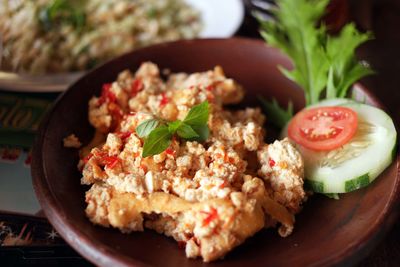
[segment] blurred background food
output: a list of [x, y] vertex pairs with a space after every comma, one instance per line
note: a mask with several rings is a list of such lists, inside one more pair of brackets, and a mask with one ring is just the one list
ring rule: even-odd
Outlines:
[[38, 74], [80, 71], [89, 69], [102, 62], [128, 51], [151, 44], [180, 39], [187, 39], [196, 37], [202, 29], [201, 14], [183, 0], [80, 0], [0, 0], [0, 50], [1, 54], [0, 69], [20, 73]]

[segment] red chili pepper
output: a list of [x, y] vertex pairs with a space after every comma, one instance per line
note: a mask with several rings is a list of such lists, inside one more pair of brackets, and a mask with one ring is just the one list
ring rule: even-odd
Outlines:
[[175, 154], [175, 150], [171, 149], [173, 148], [168, 148], [164, 151], [168, 154], [174, 156]]
[[142, 164], [141, 163], [140, 167], [145, 173], [149, 170], [148, 169], [146, 165]]
[[131, 133], [132, 132], [118, 132], [116, 133], [124, 142], [129, 136], [130, 138]]
[[225, 179], [223, 182], [219, 187], [219, 188], [223, 189], [221, 188], [225, 188], [228, 183]]
[[[108, 168], [113, 169], [120, 160], [117, 156], [109, 156], [107, 152], [105, 151], [99, 151], [94, 155], [99, 158], [99, 164], [103, 165]], [[89, 153], [88, 157], [90, 155]]]
[[100, 98], [99, 97], [98, 104], [99, 106], [106, 102], [110, 103], [112, 102], [116, 102], [117, 99], [114, 93], [112, 91], [111, 93], [111, 88], [112, 84], [110, 83], [106, 84], [103, 84], [102, 91]]
[[94, 154], [90, 153], [85, 157], [83, 159], [84, 164], [87, 164], [89, 160], [94, 156], [92, 155]]
[[271, 168], [275, 166], [276, 162], [272, 159], [270, 157], [269, 161], [269, 165]]
[[108, 156], [107, 152], [102, 150], [98, 151], [96, 151], [96, 153], [94, 155], [99, 158], [101, 159], [107, 156]]
[[216, 209], [212, 207], [209, 212], [203, 211], [200, 212], [208, 215], [207, 216], [203, 221], [203, 226], [206, 226], [207, 225], [212, 221], [218, 218], [218, 213]]
[[120, 159], [116, 156], [108, 156], [104, 158], [103, 161], [104, 162], [106, 167], [110, 169], [112, 169], [116, 166], [119, 161], [120, 163]]
[[160, 102], [160, 106], [162, 107], [166, 105], [167, 103], [168, 105], [169, 100], [166, 96], [165, 92], [164, 92], [161, 94], [162, 98]]
[[206, 88], [207, 91], [213, 91], [215, 89], [214, 85], [210, 84], [212, 85], [208, 85]]
[[137, 93], [139, 93], [142, 89], [143, 91], [144, 85], [141, 78], [137, 78], [132, 82], [131, 89], [131, 96], [133, 97], [137, 95]]

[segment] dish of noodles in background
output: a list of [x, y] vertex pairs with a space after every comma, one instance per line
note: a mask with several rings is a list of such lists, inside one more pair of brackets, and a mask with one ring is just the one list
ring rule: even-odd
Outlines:
[[[192, 39], [198, 37], [227, 37], [233, 34], [240, 25], [243, 18], [243, 4], [239, 1], [210, 1], [176, 0], [140, 0], [136, 1], [118, 0], [96, 0], [76, 1], [56, 0], [18, 1], [0, 0], [0, 26], [1, 40], [0, 79], [0, 85], [2, 89], [6, 89], [22, 91], [62, 91], [71, 83], [81, 76], [82, 72], [121, 54], [138, 48], [157, 43], [182, 39]], [[227, 21], [225, 27], [219, 18], [221, 13], [228, 14], [233, 18], [231, 22]]]
[[200, 16], [199, 12], [181, 0], [168, 0], [164, 1], [154, 0], [124, 1], [104, 0], [73, 1], [59, 0], [42, 0], [38, 1], [5, 1], [1, 10], [0, 23], [3, 39], [2, 68], [13, 71], [36, 74], [86, 70], [115, 56], [133, 49], [155, 43], [197, 36], [201, 28]]

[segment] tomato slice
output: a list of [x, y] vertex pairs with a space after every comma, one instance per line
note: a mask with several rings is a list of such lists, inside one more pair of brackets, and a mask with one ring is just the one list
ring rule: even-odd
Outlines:
[[324, 151], [336, 149], [349, 142], [356, 132], [358, 123], [357, 114], [356, 112], [349, 108], [335, 106], [337, 107], [320, 107], [308, 109], [305, 109], [295, 115], [289, 124], [288, 129], [288, 135], [292, 140], [306, 148], [319, 151]]

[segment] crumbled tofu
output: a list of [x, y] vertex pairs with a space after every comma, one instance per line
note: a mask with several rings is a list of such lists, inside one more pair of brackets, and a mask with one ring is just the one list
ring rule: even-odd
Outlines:
[[77, 137], [73, 134], [71, 134], [63, 139], [63, 141], [64, 147], [75, 148], [79, 148], [83, 145], [82, 144]]
[[303, 160], [300, 154], [286, 137], [283, 141], [276, 141], [270, 145], [264, 145], [258, 152], [258, 157], [261, 164], [261, 168], [259, 171], [259, 175], [264, 178], [264, 180], [270, 184], [271, 188], [271, 193], [274, 199], [285, 206], [291, 211], [295, 213], [299, 212], [303, 201], [305, 198], [305, 193], [303, 188], [304, 166]]
[[195, 258], [201, 255], [200, 252], [200, 248], [195, 242], [193, 239], [191, 239], [186, 242], [185, 252], [187, 257], [190, 258]]
[[[269, 145], [264, 142], [265, 132], [263, 125], [265, 118], [257, 107], [236, 111], [224, 110], [223, 104], [238, 103], [243, 97], [243, 88], [234, 81], [226, 77], [221, 67], [217, 67], [213, 70], [189, 75], [184, 73], [171, 74], [166, 82], [162, 81], [157, 65], [145, 62], [135, 74], [125, 71], [118, 76], [118, 80], [108, 87], [112, 97], [100, 99], [95, 97], [89, 102], [89, 121], [97, 130], [106, 134], [105, 142], [90, 150], [90, 154], [79, 161], [83, 176], [81, 182], [92, 186], [86, 195], [87, 208], [85, 213], [93, 223], [117, 228], [126, 233], [149, 228], [173, 238], [185, 247], [186, 256], [190, 258], [200, 257], [207, 262], [220, 258], [264, 227], [278, 227], [280, 236], [287, 236], [293, 231], [294, 217], [305, 198], [303, 187], [303, 161], [299, 153], [286, 139]], [[173, 138], [168, 148], [160, 154], [142, 158], [144, 141], [136, 132], [136, 127], [145, 120], [157, 117], [166, 120], [184, 119], [192, 106], [209, 100], [210, 112], [208, 123], [210, 134], [209, 139], [202, 143]], [[129, 94], [123, 88], [135, 81], [138, 85], [134, 94]]]

